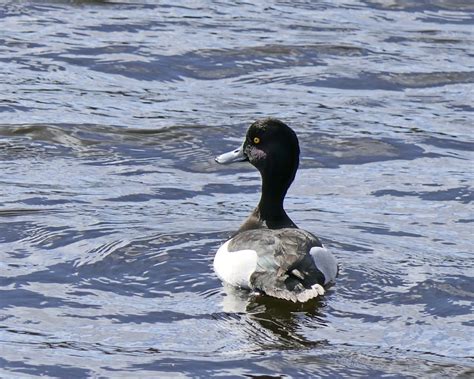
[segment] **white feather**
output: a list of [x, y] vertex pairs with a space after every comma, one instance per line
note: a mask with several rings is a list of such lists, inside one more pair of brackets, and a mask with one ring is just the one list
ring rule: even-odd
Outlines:
[[257, 265], [257, 253], [253, 250], [243, 250], [231, 252], [228, 251], [229, 240], [220, 247], [215, 256], [213, 266], [214, 264], [214, 270], [219, 278], [224, 282], [228, 283], [234, 286], [250, 289], [250, 277], [255, 270]]
[[336, 259], [329, 250], [324, 247], [314, 247], [310, 249], [310, 253], [315, 263], [317, 268], [324, 274], [325, 278], [325, 284], [334, 281], [337, 275], [338, 268]]
[[318, 284], [314, 284], [311, 288], [304, 291], [300, 293], [295, 296], [296, 300], [292, 299], [291, 300], [295, 302], [297, 301], [301, 302], [305, 302], [311, 299], [316, 298], [325, 294], [325, 290], [322, 286]]

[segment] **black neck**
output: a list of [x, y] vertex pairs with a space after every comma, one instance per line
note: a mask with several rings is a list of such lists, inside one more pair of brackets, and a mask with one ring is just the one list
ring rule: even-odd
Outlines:
[[292, 179], [286, 182], [277, 180], [269, 180], [264, 179], [270, 177], [275, 178], [275, 177], [264, 175], [262, 182], [262, 195], [258, 205], [243, 224], [242, 224], [237, 233], [242, 232], [246, 230], [266, 228], [272, 229], [291, 228], [297, 228], [296, 224], [292, 221], [286, 213], [283, 207], [283, 202], [287, 191]]
[[289, 218], [284, 209], [283, 204], [286, 193], [294, 178], [294, 174], [285, 173], [284, 171], [275, 171], [262, 173], [262, 188], [261, 197], [257, 209], [259, 218], [266, 227], [273, 229], [277, 229], [287, 227], [296, 227], [293, 221]]
[[299, 150], [297, 140], [294, 154], [286, 152], [272, 155], [272, 159], [269, 164], [261, 164], [257, 161], [254, 165], [260, 172], [262, 180], [261, 198], [257, 206], [241, 227], [238, 232], [253, 229], [270, 228], [268, 229], [297, 228], [296, 224], [292, 221], [286, 213], [283, 206], [285, 196], [290, 186], [294, 179], [299, 163]]
[[274, 175], [271, 176], [267, 175], [263, 175], [262, 180], [262, 194], [258, 205], [258, 209], [260, 214], [260, 218], [269, 229], [277, 229], [287, 227], [296, 227], [296, 226], [286, 213], [283, 206], [284, 199], [292, 180], [285, 180]]

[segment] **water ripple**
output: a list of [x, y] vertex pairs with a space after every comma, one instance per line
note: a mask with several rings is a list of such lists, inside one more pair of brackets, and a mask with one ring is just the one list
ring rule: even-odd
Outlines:
[[[67, 0], [46, 3], [5, 1], [0, 10], [1, 35], [0, 110], [0, 338], [2, 345], [0, 376], [97, 377], [211, 377], [216, 376], [321, 377], [466, 377], [472, 374], [472, 253], [472, 89], [474, 76], [472, 64], [472, 2], [463, 0], [404, 1], [236, 2], [189, 3]], [[211, 270], [215, 250], [234, 232], [259, 200], [260, 177], [247, 163], [217, 167], [213, 157], [239, 145], [249, 124], [257, 117], [277, 116], [290, 124], [299, 135], [302, 155], [299, 171], [284, 204], [295, 223], [317, 234], [340, 260], [339, 278], [322, 299], [305, 304], [292, 304], [223, 286]]]

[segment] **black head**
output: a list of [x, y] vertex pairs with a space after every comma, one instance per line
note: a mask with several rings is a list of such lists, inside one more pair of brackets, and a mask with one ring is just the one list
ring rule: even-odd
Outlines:
[[269, 118], [258, 120], [251, 125], [247, 132], [243, 147], [244, 154], [250, 162], [253, 165], [261, 172], [262, 176], [271, 175], [279, 178], [286, 177], [289, 185], [293, 180], [299, 164], [299, 155], [300, 151], [297, 137], [294, 131], [284, 123], [276, 119]]
[[262, 178], [262, 192], [259, 204], [240, 228], [239, 232], [250, 229], [267, 228], [273, 229], [286, 228], [296, 228], [296, 226], [283, 209], [283, 202], [288, 189], [294, 179], [299, 163], [299, 146], [297, 137], [294, 131], [281, 121], [271, 118], [255, 121], [248, 129], [244, 143], [238, 149], [216, 156], [216, 161], [221, 164], [225, 164], [240, 161], [247, 160], [260, 171]]

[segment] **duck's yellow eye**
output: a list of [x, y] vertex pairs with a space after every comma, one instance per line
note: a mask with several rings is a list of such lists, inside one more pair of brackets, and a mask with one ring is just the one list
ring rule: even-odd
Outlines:
[[253, 141], [255, 145], [256, 144], [259, 144], [260, 142], [260, 138], [258, 137], [254, 137]]

